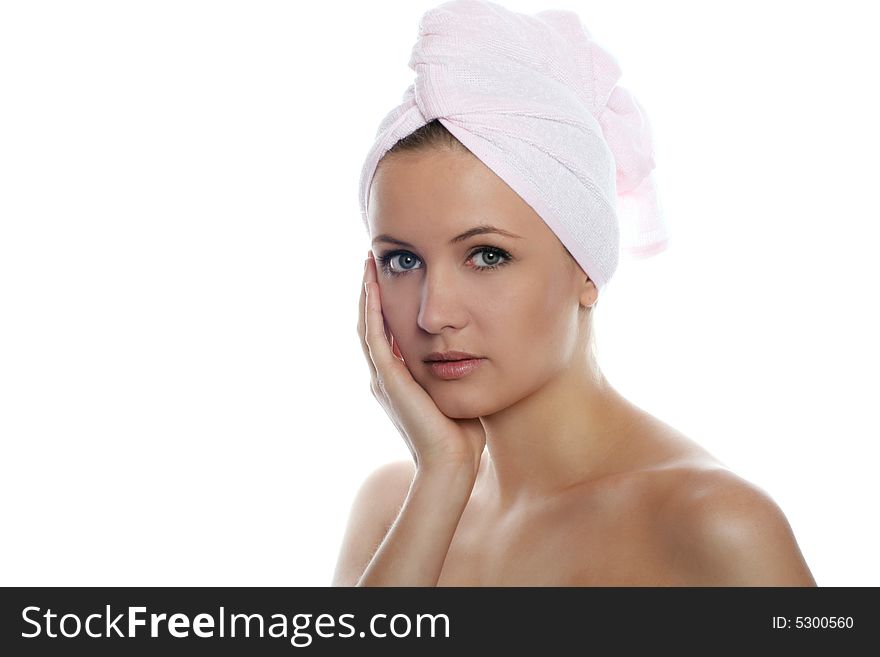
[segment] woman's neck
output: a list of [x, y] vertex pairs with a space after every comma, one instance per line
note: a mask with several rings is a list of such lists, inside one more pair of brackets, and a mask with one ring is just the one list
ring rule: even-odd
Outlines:
[[598, 478], [613, 471], [628, 447], [630, 432], [622, 430], [637, 417], [632, 411], [633, 407], [615, 390], [589, 359], [585, 358], [559, 373], [538, 390], [501, 411], [480, 419], [486, 434], [487, 450], [481, 468], [481, 486], [504, 507], [558, 493], [571, 486]]

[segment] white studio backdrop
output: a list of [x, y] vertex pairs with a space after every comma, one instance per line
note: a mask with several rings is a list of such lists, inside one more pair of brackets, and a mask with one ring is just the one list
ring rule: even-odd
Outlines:
[[[410, 455], [372, 395], [355, 328], [366, 237], [358, 212], [356, 182], [379, 122], [413, 79], [407, 64], [420, 17], [434, 2], [152, 2], [4, 2], [0, 7], [0, 520], [0, 585], [329, 585], [352, 497], [365, 476], [380, 464]], [[877, 340], [878, 148], [876, 65], [880, 52], [867, 3], [744, 2], [506, 1], [512, 10], [572, 9], [623, 67], [622, 83], [644, 104], [654, 130], [659, 188], [673, 239], [668, 252], [643, 262], [623, 261], [595, 315], [600, 363], [612, 383], [631, 400], [697, 440], [738, 473], [766, 490], [783, 508], [820, 586], [880, 585], [878, 502]]]

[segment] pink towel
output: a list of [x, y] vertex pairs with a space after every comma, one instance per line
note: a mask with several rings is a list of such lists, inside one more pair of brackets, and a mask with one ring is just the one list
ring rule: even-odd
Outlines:
[[415, 81], [405, 90], [401, 104], [385, 115], [363, 167], [359, 189], [362, 219], [367, 226], [369, 192], [377, 163], [396, 142], [435, 118], [528, 203], [562, 242], [601, 291], [617, 268], [620, 250], [633, 257], [648, 257], [665, 249], [668, 239], [652, 171], [655, 167], [651, 131], [645, 112], [630, 92], [616, 83], [622, 72], [613, 57], [593, 40], [575, 12], [551, 9], [532, 15], [516, 13], [487, 0], [452, 0], [424, 13], [409, 64], [416, 73]]

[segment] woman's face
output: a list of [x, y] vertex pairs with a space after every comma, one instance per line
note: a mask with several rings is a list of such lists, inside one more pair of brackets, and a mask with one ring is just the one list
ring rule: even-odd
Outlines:
[[[571, 363], [577, 349], [583, 349], [585, 322], [578, 303], [591, 304], [597, 294], [594, 286], [537, 214], [500, 178], [471, 153], [440, 149], [387, 155], [377, 170], [371, 190], [369, 224], [379, 276], [380, 297], [387, 328], [414, 379], [427, 391], [443, 413], [452, 418], [469, 418], [493, 414], [535, 391]], [[464, 351], [483, 357], [480, 366], [462, 378], [449, 380], [439, 377], [425, 360], [431, 352]], [[488, 232], [455, 239], [462, 234], [487, 225], [509, 234]]]

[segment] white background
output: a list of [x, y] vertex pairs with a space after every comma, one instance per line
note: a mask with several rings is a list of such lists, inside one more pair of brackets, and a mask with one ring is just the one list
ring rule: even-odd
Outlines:
[[[328, 585], [353, 494], [374, 467], [410, 454], [372, 395], [355, 328], [367, 239], [357, 208], [357, 176], [380, 121], [415, 75], [407, 66], [420, 15], [435, 2], [4, 2], [0, 13], [0, 584], [13, 585]], [[556, 1], [501, 3], [518, 12], [571, 8], [624, 69], [621, 81], [645, 106], [655, 134], [658, 183], [673, 241], [668, 252], [644, 261], [623, 260], [596, 313], [598, 350], [604, 373], [626, 397], [697, 440], [735, 471], [767, 491], [785, 512], [820, 586], [880, 585], [878, 503], [877, 336], [878, 152], [877, 41], [869, 3]]]

